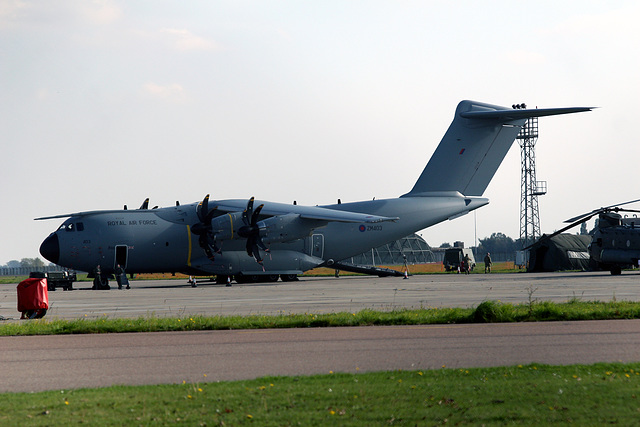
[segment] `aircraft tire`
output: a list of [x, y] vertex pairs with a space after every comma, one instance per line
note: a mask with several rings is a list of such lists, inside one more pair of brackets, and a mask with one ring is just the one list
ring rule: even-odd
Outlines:
[[277, 282], [279, 278], [279, 275], [275, 274], [271, 274], [273, 275], [268, 275], [267, 278], [269, 282]]
[[612, 266], [610, 270], [612, 276], [613, 275], [620, 275], [621, 273], [621, 267], [619, 266]]
[[296, 274], [284, 274], [280, 276], [282, 281], [285, 282], [297, 281], [298, 279]]

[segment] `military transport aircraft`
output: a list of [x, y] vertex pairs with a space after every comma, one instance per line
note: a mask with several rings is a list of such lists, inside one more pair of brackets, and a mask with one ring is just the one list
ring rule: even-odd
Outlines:
[[149, 209], [147, 200], [137, 209], [91, 211], [45, 217], [36, 219], [68, 218], [58, 229], [45, 239], [40, 248], [41, 255], [56, 265], [93, 274], [98, 270], [105, 280], [120, 264], [128, 273], [179, 272], [187, 274], [216, 276], [219, 282], [257, 276], [288, 280], [305, 271], [320, 266], [335, 266], [340, 261], [446, 220], [461, 216], [489, 203], [489, 199], [481, 197], [527, 118], [590, 111], [590, 107], [539, 109], [511, 108], [470, 101], [461, 101], [457, 107], [452, 123], [411, 191], [395, 199], [376, 200], [321, 206], [304, 206], [253, 200], [210, 200], [208, 194], [202, 201], [185, 205]]

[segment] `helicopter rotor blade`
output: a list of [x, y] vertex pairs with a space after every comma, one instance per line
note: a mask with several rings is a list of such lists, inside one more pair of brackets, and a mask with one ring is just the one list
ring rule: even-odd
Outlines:
[[581, 224], [587, 221], [594, 216], [600, 212], [596, 210], [596, 212], [589, 215], [555, 232], [551, 234], [544, 236], [535, 242], [528, 246], [523, 248], [522, 250], [526, 250], [529, 249], [535, 245], [548, 240], [556, 236], [557, 235], [562, 233], [569, 229]]
[[598, 213], [609, 210], [612, 210], [621, 206], [633, 203], [640, 201], [640, 199], [636, 199], [636, 200], [629, 201], [612, 205], [606, 207], [602, 207], [598, 209], [592, 211], [588, 213], [582, 214], [564, 221], [566, 223], [570, 223], [578, 220], [584, 217], [584, 216], [588, 216], [590, 215], [592, 216]]

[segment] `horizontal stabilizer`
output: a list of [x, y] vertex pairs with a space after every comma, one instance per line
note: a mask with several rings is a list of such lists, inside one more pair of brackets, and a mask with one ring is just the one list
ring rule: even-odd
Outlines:
[[488, 111], [468, 111], [460, 114], [461, 117], [471, 119], [498, 119], [508, 121], [522, 119], [527, 119], [533, 117], [539, 117], [572, 113], [590, 111], [595, 107], [569, 107], [567, 108], [532, 109], [523, 109], [519, 110], [515, 109], [511, 109]]

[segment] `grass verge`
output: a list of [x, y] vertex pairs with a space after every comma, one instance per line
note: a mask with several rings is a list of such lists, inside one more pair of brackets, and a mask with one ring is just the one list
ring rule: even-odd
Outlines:
[[323, 314], [293, 314], [234, 316], [204, 316], [166, 317], [147, 316], [134, 319], [122, 318], [84, 318], [75, 320], [43, 319], [0, 324], [0, 335], [37, 335], [139, 332], [240, 329], [359, 326], [382, 325], [409, 325], [499, 322], [635, 319], [640, 318], [640, 302], [615, 301], [607, 302], [584, 302], [574, 299], [565, 303], [541, 302], [532, 300], [526, 304], [509, 304], [496, 301], [486, 301], [473, 308], [430, 308], [383, 311], [364, 310], [354, 313], [347, 312]]
[[0, 400], [0, 424], [5, 425], [150, 425], [178, 424], [191, 425], [376, 425], [503, 425], [507, 424], [528, 425], [570, 424], [581, 425], [636, 425], [639, 412], [640, 364], [597, 364], [565, 366], [530, 365], [512, 367], [364, 373], [336, 373], [307, 377], [268, 377], [246, 381], [207, 383], [204, 377], [202, 383], [150, 386], [119, 386], [97, 389], [60, 390], [35, 393], [5, 393]]

